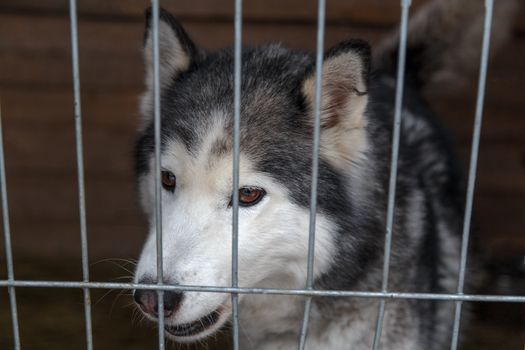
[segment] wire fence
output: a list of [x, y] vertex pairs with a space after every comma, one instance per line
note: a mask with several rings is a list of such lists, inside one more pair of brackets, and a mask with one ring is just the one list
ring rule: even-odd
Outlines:
[[[319, 158], [321, 86], [325, 24], [325, 0], [318, 0], [318, 20], [316, 60], [315, 115], [313, 142], [307, 277], [304, 289], [244, 288], [238, 286], [238, 218], [239, 205], [238, 196], [233, 196], [232, 207], [232, 287], [176, 285], [163, 285], [162, 230], [162, 218], [160, 168], [161, 123], [159, 61], [159, 0], [152, 0], [152, 13], [154, 93], [155, 169], [155, 209], [157, 264], [157, 284], [91, 282], [89, 278], [88, 252], [84, 184], [84, 171], [78, 47], [76, 0], [70, 0], [71, 50], [73, 67], [74, 109], [77, 161], [83, 281], [39, 281], [15, 279], [12, 253], [4, 153], [0, 110], [0, 183], [7, 276], [7, 280], [0, 280], [0, 287], [8, 288], [15, 350], [21, 349], [21, 345], [15, 288], [77, 288], [83, 290], [85, 314], [86, 348], [92, 350], [93, 344], [90, 289], [122, 289], [126, 290], [141, 289], [156, 290], [158, 294], [159, 325], [158, 330], [158, 349], [165, 349], [163, 293], [167, 291], [186, 291], [231, 294], [232, 301], [233, 349], [239, 349], [238, 294], [293, 295], [306, 297], [303, 321], [297, 348], [304, 349], [307, 338], [312, 297], [347, 297], [380, 299], [373, 345], [374, 350], [379, 349], [386, 302], [391, 299], [445, 301], [455, 302], [455, 313], [450, 350], [456, 350], [458, 345], [462, 306], [463, 302], [498, 302], [525, 303], [525, 296], [513, 295], [484, 295], [464, 294], [464, 285], [469, 239], [470, 226], [482, 121], [493, 9], [493, 0], [484, 0], [486, 8], [474, 127], [469, 170], [458, 281], [456, 293], [404, 293], [388, 291], [388, 282], [395, 203], [397, 168], [399, 150], [408, 21], [411, 0], [400, 0], [401, 17], [394, 120], [384, 253], [383, 272], [381, 292], [321, 290], [313, 289], [313, 268]], [[233, 152], [233, 193], [238, 193], [239, 183], [240, 128], [241, 108], [241, 74], [242, 0], [235, 0], [234, 91]]]

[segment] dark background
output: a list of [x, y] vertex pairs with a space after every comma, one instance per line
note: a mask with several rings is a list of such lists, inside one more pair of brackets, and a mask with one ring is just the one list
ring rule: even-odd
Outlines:
[[[66, 0], [0, 0], [0, 96], [4, 133], [9, 203], [16, 279], [81, 280], [79, 223], [68, 6]], [[137, 258], [145, 234], [145, 222], [138, 209], [132, 170], [132, 148], [138, 117], [138, 96], [143, 88], [142, 43], [144, 0], [78, 0], [80, 66], [90, 267], [93, 280], [125, 281], [134, 267], [121, 259]], [[480, 292], [525, 294], [522, 274], [525, 245], [525, 13], [523, 9], [516, 14], [511, 41], [490, 61], [474, 208], [476, 217], [471, 237], [489, 268], [489, 281]], [[84, 333], [81, 291], [18, 288], [22, 343], [24, 349], [83, 349]], [[310, 0], [246, 0], [244, 6], [243, 42], [257, 44], [279, 41], [290, 47], [314, 50], [316, 43], [317, 2]], [[375, 43], [397, 24], [400, 16], [399, 0], [330, 0], [327, 6], [326, 47], [349, 37], [360, 37]], [[132, 309], [130, 296], [117, 297], [118, 291], [111, 292], [100, 301], [105, 291], [93, 291], [95, 348], [154, 348], [156, 331], [150, 326], [130, 322]], [[232, 45], [233, 39], [233, 0], [164, 0], [162, 6], [172, 11], [199, 45], [211, 49]], [[522, 349], [525, 338], [525, 310], [522, 306], [493, 304], [471, 307], [476, 322], [466, 349]], [[441, 116], [454, 138], [459, 153], [467, 168], [472, 133], [477, 77], [473, 76], [470, 85], [455, 93], [429, 96], [433, 107]], [[10, 348], [11, 329], [6, 288], [0, 290], [0, 348]], [[3, 240], [0, 244], [0, 278], [6, 278]], [[413, 10], [424, 2], [415, 0]]]

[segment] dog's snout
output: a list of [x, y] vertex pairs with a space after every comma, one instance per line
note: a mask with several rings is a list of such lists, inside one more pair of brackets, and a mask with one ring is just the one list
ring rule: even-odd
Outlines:
[[166, 317], [176, 312], [182, 302], [183, 294], [182, 292], [172, 291], [166, 291], [163, 293], [164, 309]]
[[[145, 290], [139, 289], [134, 292], [134, 299], [144, 313], [154, 317], [158, 317], [158, 292], [154, 290]], [[164, 311], [164, 316], [169, 317], [175, 313], [179, 307], [181, 303], [183, 296], [182, 292], [170, 291], [163, 291]]]
[[150, 290], [143, 290], [139, 289], [134, 292], [134, 300], [145, 313], [151, 315], [155, 315], [155, 309], [158, 303], [158, 295], [156, 291]]

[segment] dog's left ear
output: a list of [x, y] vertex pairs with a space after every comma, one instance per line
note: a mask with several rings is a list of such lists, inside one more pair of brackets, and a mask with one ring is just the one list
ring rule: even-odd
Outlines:
[[[323, 156], [334, 165], [340, 168], [346, 168], [366, 147], [365, 112], [368, 101], [368, 81], [370, 68], [371, 52], [369, 44], [361, 40], [349, 40], [341, 43], [325, 52], [322, 69], [322, 76], [321, 117], [320, 151]], [[309, 121], [312, 127], [314, 122], [315, 92], [315, 69], [312, 69], [302, 85], [302, 92], [305, 98], [309, 113]]]

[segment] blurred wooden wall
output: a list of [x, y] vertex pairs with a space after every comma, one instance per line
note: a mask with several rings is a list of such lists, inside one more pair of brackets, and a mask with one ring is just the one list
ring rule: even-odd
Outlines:
[[[80, 253], [73, 115], [73, 104], [68, 7], [66, 0], [1, 0], [0, 5], [0, 92], [6, 154], [8, 189], [15, 259], [78, 257]], [[137, 206], [132, 170], [132, 149], [137, 119], [137, 97], [143, 88], [143, 71], [141, 54], [144, 0], [78, 0], [82, 103], [86, 173], [88, 233], [91, 258], [116, 257], [136, 257], [145, 236], [145, 223]], [[477, 227], [474, 236], [489, 254], [525, 253], [525, 14], [522, 10], [518, 16], [511, 41], [490, 64], [475, 204]], [[245, 0], [243, 41], [252, 44], [280, 41], [291, 47], [314, 49], [316, 34], [316, 0]], [[326, 46], [348, 37], [362, 37], [374, 43], [399, 22], [399, 0], [330, 0], [327, 9]], [[232, 20], [233, 0], [164, 0], [161, 5], [174, 12], [200, 46], [211, 49], [232, 45], [233, 29]], [[453, 96], [431, 97], [434, 107], [443, 117], [457, 142], [458, 150], [466, 164], [469, 152], [475, 103], [476, 77], [471, 85]]]

